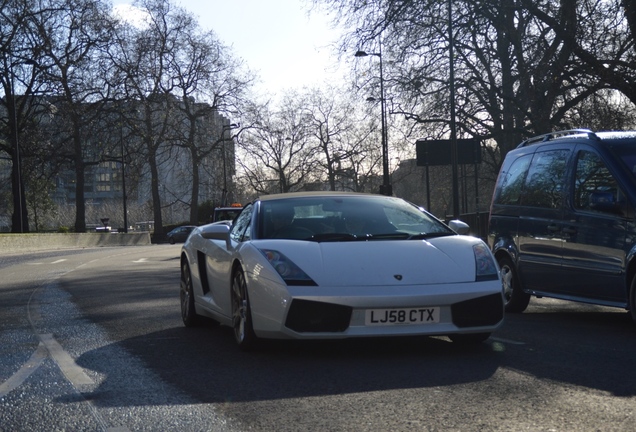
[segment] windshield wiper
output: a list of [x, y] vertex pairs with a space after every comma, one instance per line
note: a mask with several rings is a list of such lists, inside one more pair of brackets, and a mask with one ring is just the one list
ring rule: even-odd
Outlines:
[[334, 233], [324, 233], [316, 234], [306, 240], [321, 242], [357, 241], [385, 240], [392, 239], [409, 239], [409, 234], [401, 232], [395, 232], [393, 233], [369, 234]]
[[430, 238], [448, 236], [454, 235], [454, 233], [452, 232], [443, 232], [425, 233], [424, 232], [416, 234], [411, 235], [406, 239], [411, 240], [426, 239]]
[[356, 236], [349, 233], [318, 233], [320, 234], [315, 234], [307, 239], [307, 240], [319, 242], [328, 242], [349, 241], [355, 241], [361, 239]]
[[414, 240], [455, 235], [453, 232], [441, 232], [410, 234], [402, 232], [395, 232], [393, 233], [371, 234], [362, 234], [356, 235], [349, 233], [319, 233], [305, 239], [309, 241], [324, 242], [360, 241], [382, 240], [395, 239]]
[[407, 239], [409, 238], [409, 234], [402, 232], [394, 232], [390, 233], [370, 234], [367, 234], [368, 239]]

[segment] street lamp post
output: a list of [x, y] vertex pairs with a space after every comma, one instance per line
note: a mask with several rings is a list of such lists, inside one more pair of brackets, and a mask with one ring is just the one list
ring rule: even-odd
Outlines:
[[[16, 97], [14, 88], [12, 87], [13, 121], [15, 152], [15, 161], [14, 159], [17, 180], [18, 202], [19, 233], [25, 233], [25, 228], [23, 204], [24, 200], [23, 185], [21, 170], [21, 159], [19, 137], [19, 126], [17, 116], [17, 108], [15, 99]], [[13, 75], [12, 80], [13, 82]]]
[[[15, 205], [12, 226], [12, 232], [25, 233], [25, 225], [28, 225], [28, 221], [25, 222], [25, 214], [24, 209], [25, 201], [21, 168], [21, 159], [19, 137], [19, 126], [16, 99], [15, 79], [13, 59], [11, 57], [9, 65], [10, 82], [11, 90], [11, 108], [13, 112], [11, 117], [13, 133], [13, 143], [14, 147], [13, 158], [13, 171], [12, 176], [14, 180], [14, 197], [13, 201]], [[18, 232], [15, 228], [17, 222]], [[8, 100], [7, 98], [7, 107], [9, 107]]]
[[240, 125], [235, 123], [231, 123], [233, 124], [223, 125], [222, 128], [221, 138], [222, 142], [222, 151], [223, 183], [223, 188], [222, 193], [221, 206], [226, 206], [227, 194], [228, 193], [227, 186], [226, 160], [226, 148], [225, 144], [226, 140], [225, 135], [225, 131], [229, 131], [236, 128], [240, 127]]
[[459, 218], [459, 198], [458, 175], [458, 149], [456, 129], [456, 113], [455, 90], [454, 63], [454, 45], [452, 19], [452, 0], [448, 0], [448, 21], [449, 43], [449, 81], [450, 103], [450, 129], [451, 151], [451, 162], [452, 168], [453, 186], [452, 190], [453, 194], [453, 218]]
[[380, 187], [380, 194], [391, 196], [392, 194], [392, 186], [390, 182], [389, 173], [388, 144], [388, 134], [386, 122], [386, 113], [384, 87], [383, 67], [381, 45], [380, 43], [378, 53], [370, 53], [360, 50], [355, 53], [355, 57], [377, 56], [379, 58], [380, 74], [380, 90], [381, 120], [382, 161], [383, 175], [383, 183]]
[[121, 160], [122, 182], [122, 193], [123, 207], [124, 229], [124, 233], [128, 233], [128, 227], [127, 204], [126, 188], [125, 175], [125, 162], [124, 149], [123, 132], [120, 127], [120, 142]]

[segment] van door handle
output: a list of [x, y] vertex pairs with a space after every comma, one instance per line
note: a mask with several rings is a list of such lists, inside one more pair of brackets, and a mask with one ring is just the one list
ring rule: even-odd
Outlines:
[[574, 228], [570, 227], [565, 227], [564, 226], [563, 231], [565, 234], [570, 234], [570, 235], [578, 233], [576, 232], [578, 231]]
[[554, 225], [548, 225], [547, 227], [548, 231], [550, 231], [554, 232], [559, 231], [559, 227], [560, 226], [552, 224]]

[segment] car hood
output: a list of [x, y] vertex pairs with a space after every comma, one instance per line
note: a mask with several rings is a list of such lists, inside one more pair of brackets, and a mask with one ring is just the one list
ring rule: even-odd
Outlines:
[[472, 245], [479, 243], [479, 239], [466, 236], [449, 236], [425, 240], [386, 240], [320, 243], [297, 241], [284, 241], [271, 247], [284, 254], [303, 270], [320, 286], [376, 286], [393, 285], [399, 280], [400, 285], [419, 284], [458, 283], [475, 281], [476, 264]]

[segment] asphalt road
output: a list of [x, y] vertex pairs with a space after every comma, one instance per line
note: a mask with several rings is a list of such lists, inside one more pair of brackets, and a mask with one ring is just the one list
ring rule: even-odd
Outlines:
[[48, 252], [0, 257], [0, 431], [373, 431], [597, 431], [636, 431], [636, 329], [625, 311], [535, 298], [524, 315], [507, 315], [505, 325], [481, 346], [462, 349], [444, 338], [371, 339], [331, 342], [276, 342], [255, 353], [241, 353], [235, 346], [230, 329], [209, 324], [187, 330], [180, 321], [178, 292], [180, 244]]

